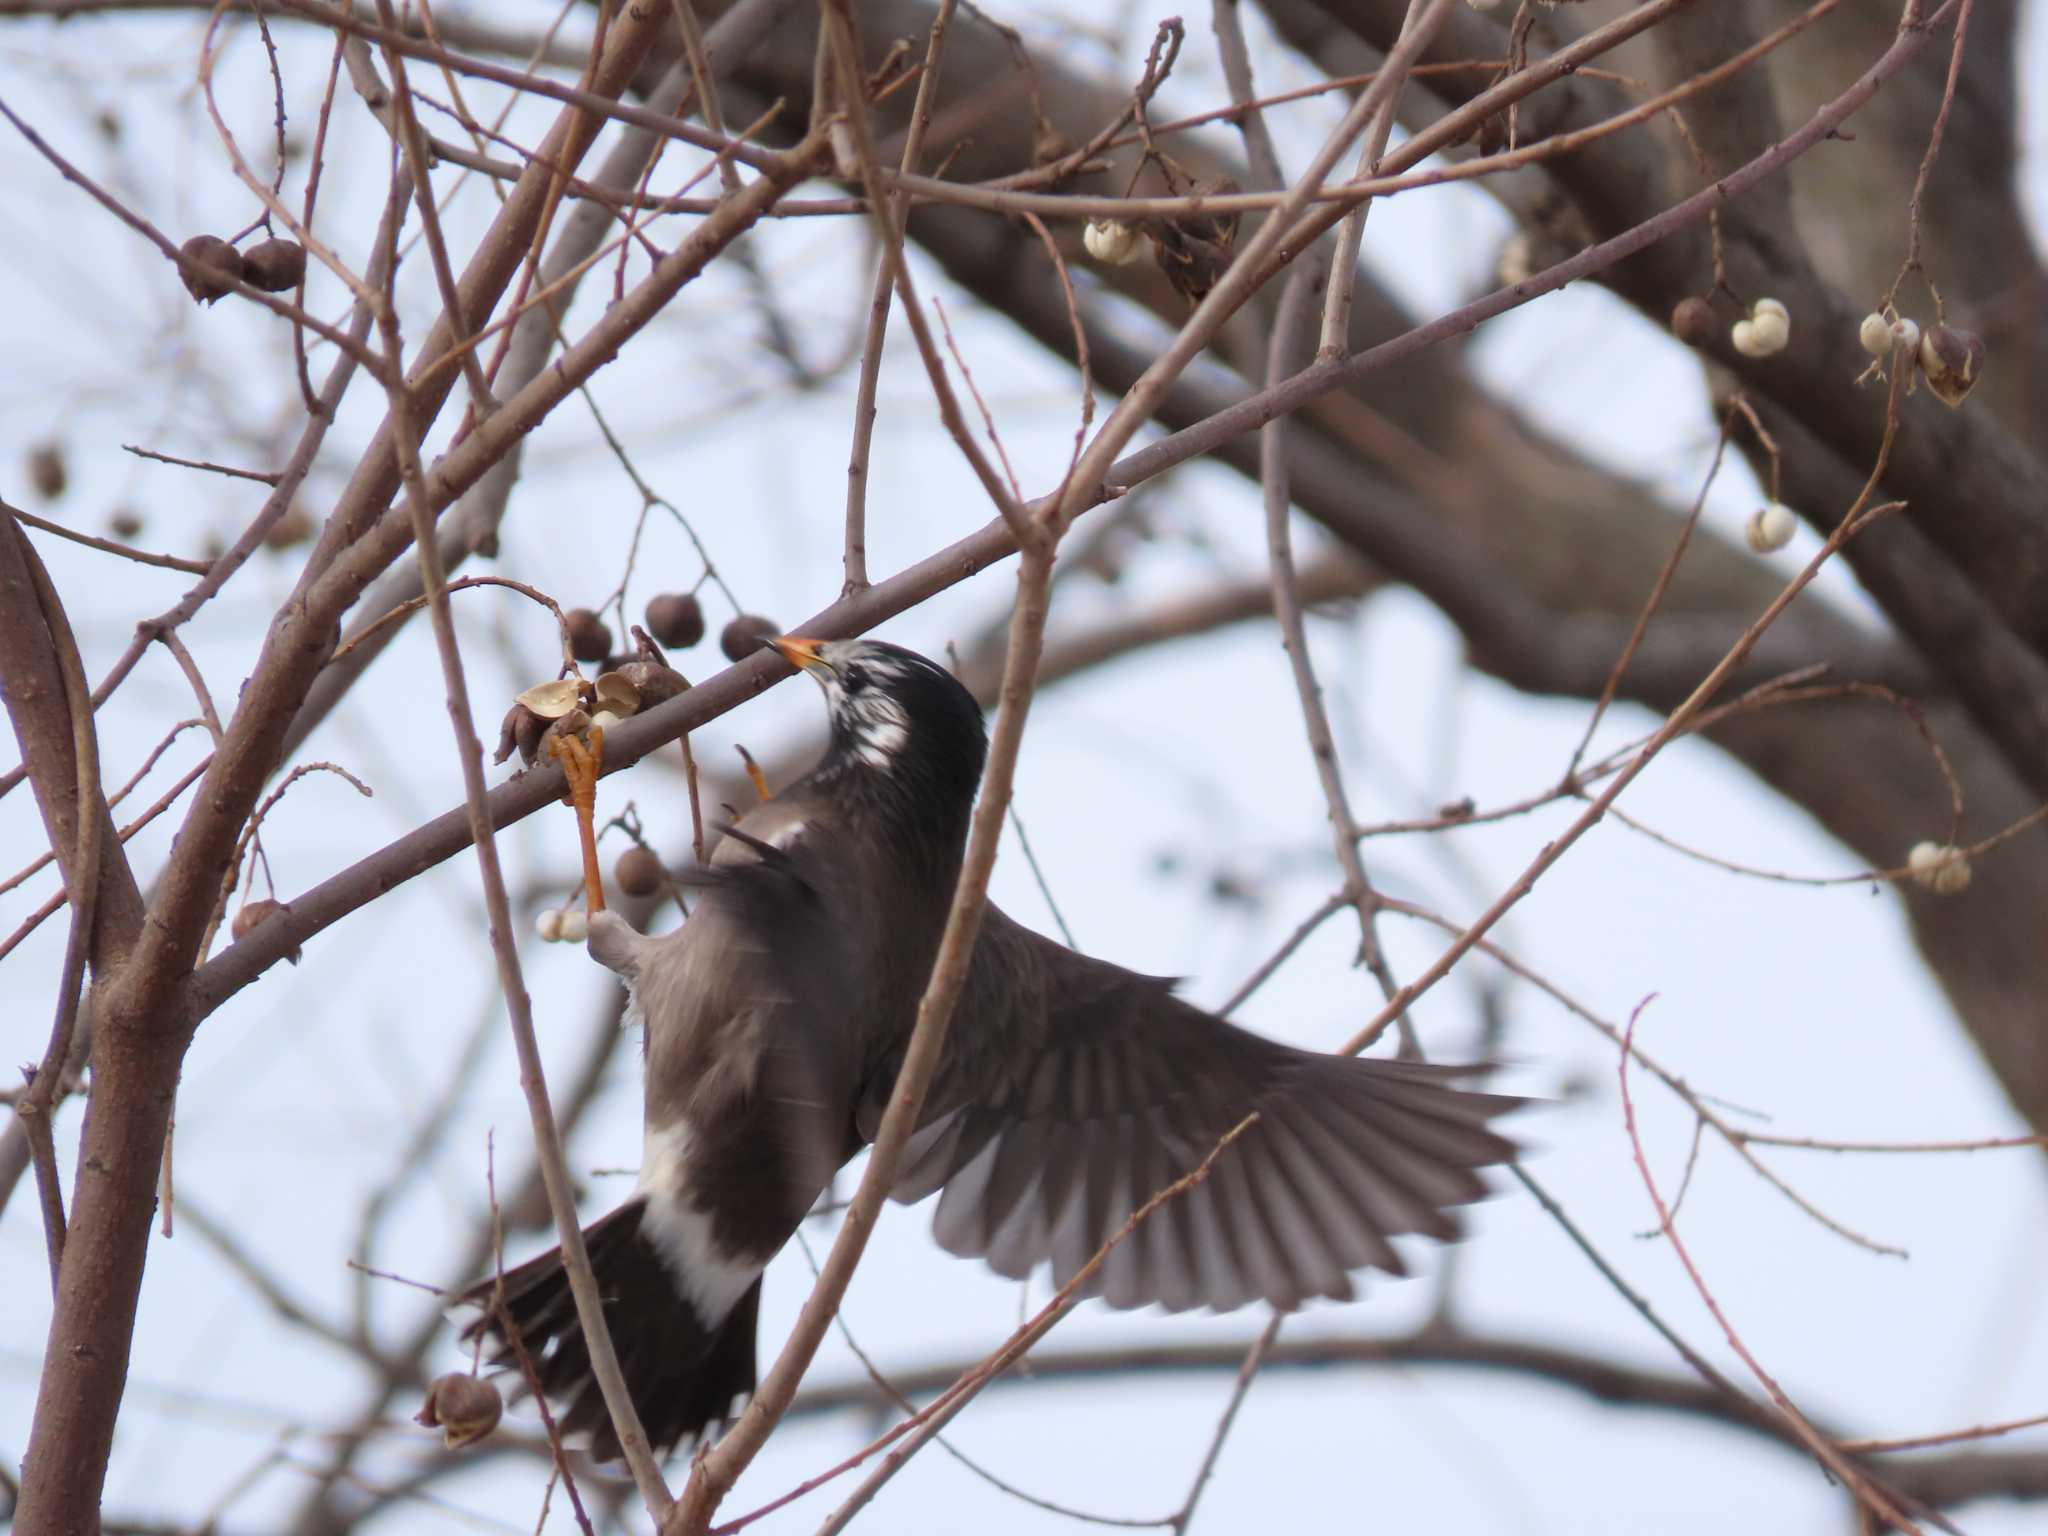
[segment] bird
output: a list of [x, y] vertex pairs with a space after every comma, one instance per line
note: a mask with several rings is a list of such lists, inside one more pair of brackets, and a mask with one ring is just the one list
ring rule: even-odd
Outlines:
[[[954, 892], [988, 746], [974, 695], [931, 659], [886, 642], [778, 636], [765, 642], [824, 689], [830, 740], [812, 771], [730, 824], [708, 863], [684, 874], [698, 895], [679, 930], [647, 937], [610, 910], [592, 913], [586, 949], [623, 980], [645, 1037], [643, 1156], [634, 1194], [583, 1232], [624, 1379], [650, 1441], [662, 1453], [711, 1433], [754, 1388], [761, 1275], [844, 1165], [875, 1137], [908, 1042]], [[1491, 1122], [1523, 1101], [1467, 1086], [1483, 1069], [1302, 1051], [1245, 1030], [1180, 998], [1172, 981], [1139, 974], [1041, 936], [988, 904], [937, 1072], [890, 1189], [906, 1205], [939, 1194], [933, 1228], [940, 1247], [1019, 1280], [1044, 1267], [1064, 1286], [1149, 1199], [1211, 1161], [1207, 1173], [1139, 1223], [1080, 1290], [1120, 1309], [1230, 1310], [1255, 1301], [1288, 1311], [1315, 1297], [1351, 1299], [1355, 1271], [1406, 1272], [1394, 1236], [1458, 1237], [1456, 1209], [1486, 1193], [1480, 1170], [1517, 1154]], [[503, 1369], [521, 1368], [598, 1461], [621, 1456], [557, 1248], [473, 1287], [461, 1298], [478, 1310], [463, 1336]]]

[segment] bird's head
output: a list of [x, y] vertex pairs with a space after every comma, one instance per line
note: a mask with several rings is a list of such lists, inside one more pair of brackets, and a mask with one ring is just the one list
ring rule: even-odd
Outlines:
[[869, 640], [816, 640], [783, 635], [768, 642], [785, 659], [814, 678], [825, 692], [832, 740], [822, 770], [864, 771], [905, 787], [957, 795], [963, 811], [977, 785], [986, 755], [986, 732], [980, 707], [968, 690], [946, 670], [921, 655], [887, 643]]

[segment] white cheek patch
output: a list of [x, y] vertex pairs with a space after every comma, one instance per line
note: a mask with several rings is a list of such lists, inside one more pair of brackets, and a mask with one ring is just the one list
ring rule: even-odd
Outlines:
[[834, 704], [843, 712], [853, 738], [853, 753], [860, 761], [873, 768], [887, 770], [910, 741], [908, 717], [897, 701], [871, 687], [851, 697], [835, 690]]
[[715, 1239], [711, 1216], [691, 1202], [690, 1132], [687, 1123], [679, 1121], [663, 1128], [648, 1127], [644, 1132], [642, 1164], [636, 1190], [645, 1201], [640, 1231], [655, 1247], [683, 1293], [709, 1327], [723, 1320], [762, 1272], [762, 1263], [725, 1252]]

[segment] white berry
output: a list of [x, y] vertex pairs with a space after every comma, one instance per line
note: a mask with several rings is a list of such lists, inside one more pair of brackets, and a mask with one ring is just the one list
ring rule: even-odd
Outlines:
[[1908, 871], [1916, 882], [1940, 895], [1955, 895], [1968, 887], [1972, 874], [1971, 867], [1963, 853], [1952, 845], [1923, 841], [1913, 846], [1908, 855]]
[[1748, 318], [1735, 322], [1731, 332], [1731, 341], [1736, 350], [1744, 356], [1755, 358], [1769, 357], [1783, 350], [1789, 341], [1790, 325], [1789, 312], [1779, 300], [1766, 298], [1755, 301]]
[[560, 912], [560, 937], [563, 942], [574, 943], [583, 943], [588, 937], [588, 917], [582, 909], [571, 909]]
[[535, 916], [534, 925], [538, 938], [544, 942], [557, 942], [562, 936], [563, 913], [555, 908], [541, 909]]
[[1770, 553], [1784, 548], [1791, 540], [1796, 530], [1797, 520], [1792, 510], [1779, 502], [1769, 502], [1751, 514], [1745, 526], [1745, 536], [1750, 548], [1759, 553]]
[[1884, 358], [1893, 349], [1894, 335], [1892, 324], [1879, 312], [1871, 312], [1864, 317], [1859, 327], [1859, 340], [1865, 351], [1875, 357]]
[[1130, 224], [1114, 219], [1090, 219], [1084, 229], [1084, 246], [1091, 257], [1106, 264], [1118, 266], [1127, 265], [1141, 259], [1144, 253], [1144, 237]]
[[623, 717], [610, 709], [601, 709], [590, 718], [590, 728], [608, 731], [622, 723]]
[[1915, 321], [1902, 317], [1893, 322], [1890, 329], [1897, 349], [1910, 355], [1919, 349], [1922, 337], [1921, 329]]

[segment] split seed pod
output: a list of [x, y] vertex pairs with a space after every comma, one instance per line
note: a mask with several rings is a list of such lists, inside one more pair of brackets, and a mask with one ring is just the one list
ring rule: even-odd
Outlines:
[[1929, 328], [1921, 338], [1918, 356], [1921, 369], [1931, 389], [1950, 408], [1958, 407], [1972, 391], [1981, 375], [1985, 358], [1985, 346], [1980, 336], [1942, 323]]
[[637, 693], [639, 710], [651, 709], [677, 696], [689, 687], [687, 680], [677, 671], [658, 662], [649, 660], [633, 660], [616, 669], [617, 674], [633, 686]]
[[503, 1416], [503, 1398], [495, 1385], [486, 1379], [461, 1373], [442, 1375], [430, 1385], [424, 1402], [414, 1422], [443, 1429], [445, 1447], [459, 1450], [488, 1436]]

